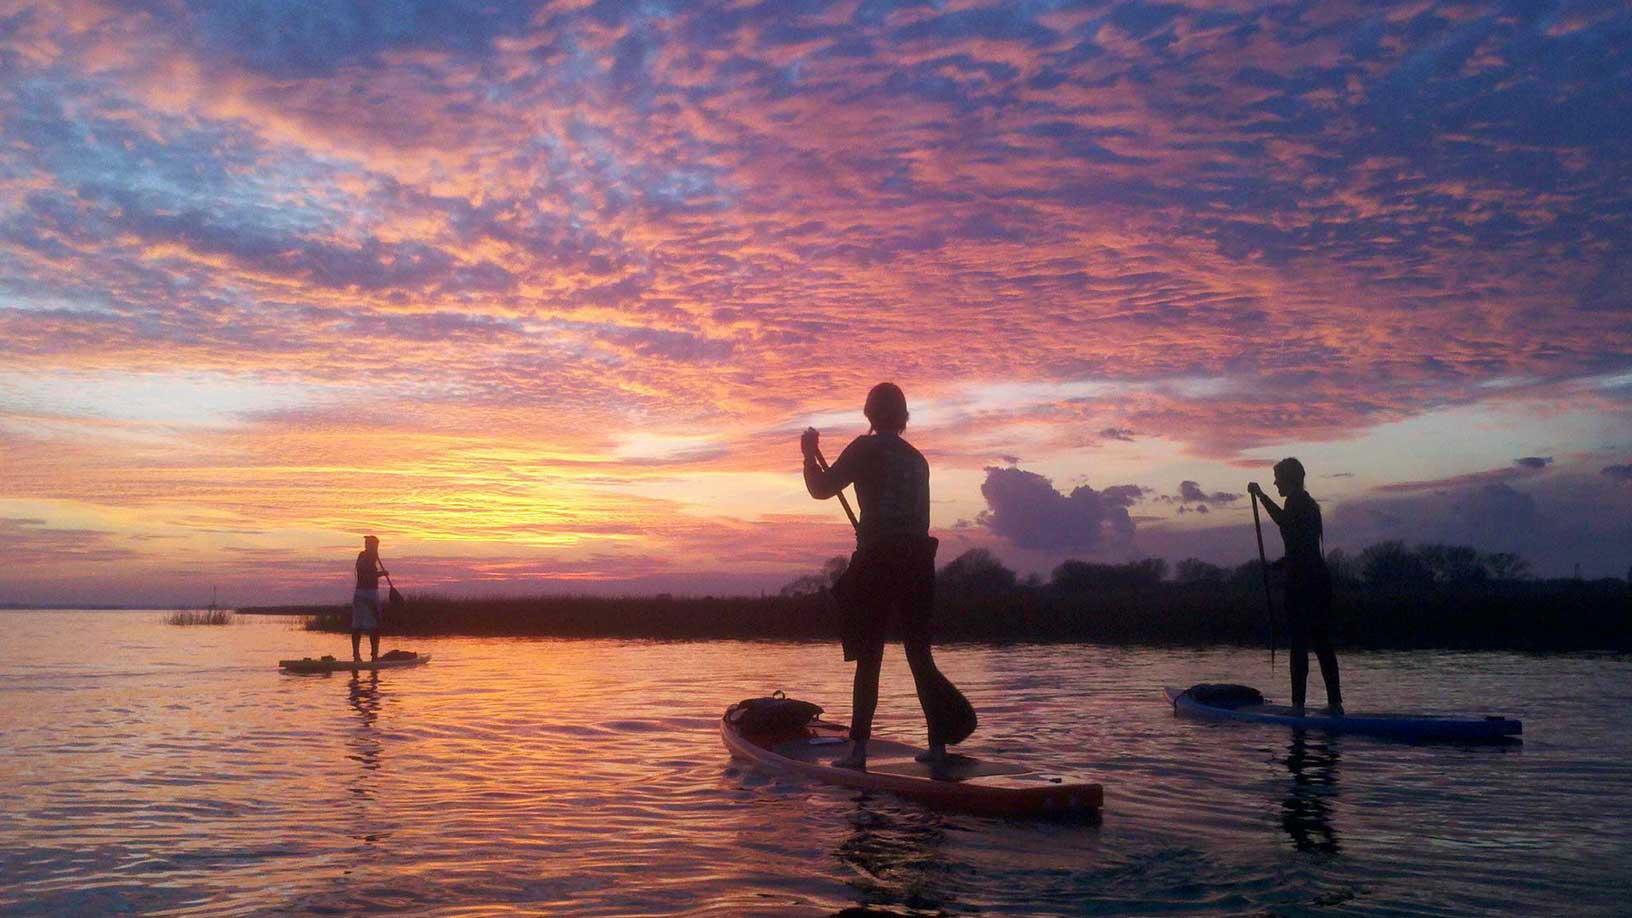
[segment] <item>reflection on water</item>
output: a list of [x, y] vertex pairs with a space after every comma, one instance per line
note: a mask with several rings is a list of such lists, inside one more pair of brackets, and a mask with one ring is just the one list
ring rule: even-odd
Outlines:
[[380, 709], [380, 685], [378, 671], [359, 672], [353, 671], [349, 676], [348, 693], [349, 701], [358, 718], [358, 725], [347, 743], [351, 751], [349, 757], [360, 764], [362, 771], [348, 784], [353, 796], [365, 799], [373, 795], [369, 772], [379, 770], [382, 746], [375, 725]]
[[1291, 783], [1282, 806], [1282, 824], [1297, 850], [1336, 854], [1341, 847], [1333, 822], [1330, 799], [1338, 793], [1339, 737], [1294, 730], [1284, 762], [1291, 776]]
[[[1341, 905], [1360, 912], [1615, 912], [1632, 841], [1623, 803], [1632, 793], [1632, 662], [1622, 658], [1401, 653], [1345, 655], [1345, 692], [1354, 707], [1489, 710], [1524, 716], [1527, 740], [1518, 755], [1341, 738], [1270, 728], [1180, 720], [1159, 697], [1160, 685], [1213, 681], [1275, 683], [1258, 652], [1027, 646], [938, 648], [937, 658], [980, 709], [982, 725], [968, 751], [1021, 759], [1044, 770], [1088, 772], [1107, 786], [1102, 820], [1026, 822], [935, 812], [885, 794], [859, 794], [731, 762], [718, 737], [718, 716], [730, 702], [782, 688], [845, 719], [851, 675], [835, 647], [787, 644], [448, 639], [415, 642], [434, 662], [406, 670], [304, 677], [279, 674], [275, 659], [334, 652], [336, 641], [269, 619], [218, 629], [171, 629], [154, 613], [5, 613], [0, 696], [0, 911], [43, 914], [351, 912], [616, 914], [829, 914], [848, 908], [947, 914], [1300, 913]], [[922, 720], [898, 646], [886, 655], [878, 732], [921, 742]]]
[[848, 819], [850, 831], [833, 851], [838, 861], [853, 873], [850, 883], [855, 888], [859, 901], [869, 906], [895, 905], [930, 911], [949, 909], [956, 904], [947, 898], [949, 886], [940, 880], [946, 864], [940, 852], [945, 840], [945, 830], [941, 814], [921, 809], [901, 810], [886, 803], [881, 806], [873, 794], [860, 794]]

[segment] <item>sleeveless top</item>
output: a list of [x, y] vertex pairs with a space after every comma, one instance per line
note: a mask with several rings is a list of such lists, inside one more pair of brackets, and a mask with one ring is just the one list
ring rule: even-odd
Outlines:
[[377, 562], [377, 556], [371, 555], [366, 550], [359, 553], [356, 563], [356, 589], [377, 589], [380, 578]]

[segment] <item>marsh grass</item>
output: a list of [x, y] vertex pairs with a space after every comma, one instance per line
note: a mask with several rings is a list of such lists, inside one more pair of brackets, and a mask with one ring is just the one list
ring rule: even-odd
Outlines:
[[210, 609], [208, 610], [181, 610], [171, 613], [165, 620], [167, 624], [182, 626], [211, 625], [230, 625], [235, 621], [232, 612], [222, 609]]
[[[1334, 597], [1333, 636], [1340, 646], [1366, 648], [1436, 648], [1553, 651], [1600, 650], [1632, 651], [1632, 614], [1626, 581], [1549, 580], [1414, 589], [1340, 588]], [[745, 597], [591, 597], [557, 596], [466, 598], [416, 594], [404, 606], [383, 610], [383, 631], [397, 635], [536, 636], [676, 640], [731, 639], [801, 641], [836, 640], [840, 616], [821, 595]], [[1163, 582], [1153, 584], [1078, 591], [1021, 587], [1003, 594], [977, 598], [939, 594], [934, 627], [935, 641], [1268, 646], [1263, 590]], [[258, 612], [306, 615], [303, 628], [316, 631], [349, 631], [350, 607], [336, 605], [254, 609]]]

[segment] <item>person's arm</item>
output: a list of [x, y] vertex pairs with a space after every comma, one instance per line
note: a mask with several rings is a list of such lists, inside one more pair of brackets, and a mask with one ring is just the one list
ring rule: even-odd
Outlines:
[[819, 437], [812, 428], [801, 439], [801, 445], [804, 451], [804, 464], [803, 471], [808, 493], [815, 499], [824, 500], [839, 494], [844, 488], [854, 482], [858, 448], [861, 439], [852, 442], [824, 473], [815, 458], [819, 447]]
[[1279, 526], [1284, 524], [1285, 518], [1285, 511], [1270, 498], [1255, 481], [1248, 485], [1248, 492], [1255, 495], [1273, 521]]

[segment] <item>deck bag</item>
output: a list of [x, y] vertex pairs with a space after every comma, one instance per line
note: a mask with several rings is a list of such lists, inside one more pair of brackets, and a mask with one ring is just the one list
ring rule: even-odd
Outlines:
[[380, 657], [381, 662], [401, 660], [411, 660], [417, 658], [417, 653], [401, 650], [392, 650]]
[[1232, 709], [1246, 706], [1263, 704], [1265, 700], [1260, 691], [1250, 686], [1221, 683], [1215, 684], [1205, 683], [1192, 686], [1184, 693], [1199, 703], [1211, 706]]
[[726, 719], [744, 733], [755, 734], [791, 732], [803, 729], [807, 724], [823, 712], [823, 708], [812, 703], [786, 697], [782, 691], [776, 691], [771, 696], [746, 699], [732, 706], [726, 714]]

